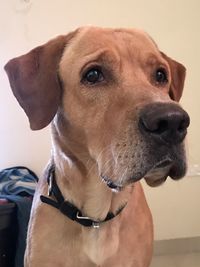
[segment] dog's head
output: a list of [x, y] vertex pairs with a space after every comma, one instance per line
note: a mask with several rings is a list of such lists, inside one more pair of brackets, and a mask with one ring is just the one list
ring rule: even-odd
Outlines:
[[76, 155], [82, 161], [90, 159], [96, 164], [101, 178], [112, 188], [119, 189], [129, 183], [134, 182], [144, 177], [149, 185], [154, 186], [159, 184], [166, 180], [167, 176], [177, 179], [185, 175], [186, 169], [186, 163], [184, 147], [184, 141], [189, 123], [189, 118], [187, 114], [180, 106], [178, 102], [182, 94], [185, 76], [185, 70], [184, 66], [168, 57], [158, 50], [157, 46], [147, 34], [139, 30], [111, 29], [103, 29], [90, 27], [80, 29], [66, 36], [60, 36], [44, 45], [36, 48], [27, 54], [12, 60], [5, 66], [14, 94], [28, 116], [32, 130], [37, 130], [46, 126], [53, 120], [54, 127], [62, 141], [64, 147], [73, 154], [81, 147], [81, 152]]

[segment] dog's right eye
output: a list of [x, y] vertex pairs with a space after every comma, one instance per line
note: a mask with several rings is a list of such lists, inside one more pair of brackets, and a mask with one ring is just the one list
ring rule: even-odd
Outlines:
[[104, 77], [102, 71], [98, 68], [92, 68], [89, 70], [83, 75], [82, 82], [85, 83], [92, 85], [93, 85], [100, 82], [104, 81]]
[[166, 70], [164, 68], [160, 68], [156, 70], [155, 77], [156, 83], [160, 84], [164, 84], [168, 82], [168, 79]]

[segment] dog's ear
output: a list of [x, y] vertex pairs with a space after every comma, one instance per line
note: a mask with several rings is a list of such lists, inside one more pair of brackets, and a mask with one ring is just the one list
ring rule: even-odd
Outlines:
[[34, 49], [26, 54], [11, 60], [4, 66], [7, 73], [12, 90], [19, 103], [26, 113], [29, 119], [31, 130], [38, 130], [43, 128], [48, 125], [56, 114], [60, 102], [61, 94], [61, 86], [58, 75], [58, 66], [64, 49], [67, 44], [75, 34], [75, 31], [66, 36], [59, 36], [45, 44]]
[[171, 72], [172, 81], [171, 82], [170, 90], [169, 94], [172, 99], [178, 102], [180, 99], [182, 95], [184, 84], [186, 73], [186, 69], [183, 65], [179, 63], [167, 56], [162, 52], [161, 53], [164, 59], [168, 62]]

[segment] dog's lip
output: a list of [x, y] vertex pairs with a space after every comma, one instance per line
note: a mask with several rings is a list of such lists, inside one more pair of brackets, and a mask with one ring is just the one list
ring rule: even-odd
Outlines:
[[[152, 187], [155, 187], [164, 183], [169, 175], [169, 172], [172, 166], [173, 162], [174, 161], [169, 158], [165, 158], [157, 163], [148, 171], [144, 177], [145, 180], [148, 185]], [[163, 175], [161, 177], [159, 173], [159, 172], [162, 171]]]
[[151, 170], [165, 168], [165, 167], [169, 167], [171, 164], [172, 166], [173, 160], [169, 158], [166, 158], [156, 163], [153, 167], [152, 169], [151, 167]]
[[[173, 163], [173, 160], [167, 157], [167, 158], [161, 160], [155, 164], [144, 174], [140, 177], [137, 177], [137, 179], [133, 178], [132, 178], [128, 180], [132, 183], [136, 182], [143, 178], [145, 179], [148, 185], [152, 187], [157, 186], [163, 183], [167, 178], [169, 174], [169, 171]], [[114, 192], [118, 192], [122, 191], [126, 184], [130, 184], [129, 183], [128, 181], [127, 183], [122, 185], [110, 179], [108, 176], [101, 174], [100, 176], [103, 182]], [[165, 175], [156, 179], [151, 179], [152, 177], [154, 178], [155, 177], [155, 173], [160, 171], [160, 170], [164, 171]]]
[[102, 174], [100, 175], [102, 180], [112, 191], [117, 192], [121, 191], [123, 188], [123, 186], [118, 184], [111, 180], [108, 176]]

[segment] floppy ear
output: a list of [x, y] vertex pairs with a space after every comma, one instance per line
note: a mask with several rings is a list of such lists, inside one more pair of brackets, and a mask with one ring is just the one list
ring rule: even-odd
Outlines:
[[34, 49], [26, 54], [11, 60], [4, 66], [7, 73], [12, 90], [19, 103], [29, 118], [30, 126], [32, 130], [38, 130], [47, 126], [56, 114], [60, 102], [61, 94], [61, 87], [58, 75], [58, 68], [59, 62], [66, 44], [75, 34], [71, 33], [66, 36], [59, 36], [45, 44]]
[[162, 52], [161, 53], [164, 59], [168, 62], [171, 72], [172, 81], [171, 82], [170, 90], [169, 94], [172, 99], [178, 102], [180, 99], [182, 95], [184, 84], [186, 73], [186, 68], [181, 64], [172, 59], [167, 56]]

